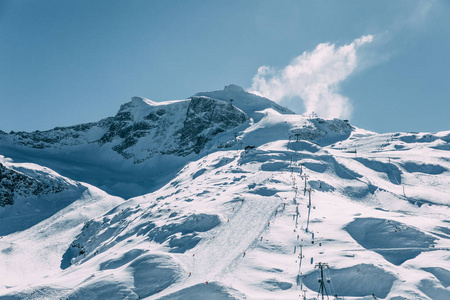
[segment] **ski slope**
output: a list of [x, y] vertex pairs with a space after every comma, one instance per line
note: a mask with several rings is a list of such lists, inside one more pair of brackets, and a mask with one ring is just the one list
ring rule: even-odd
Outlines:
[[[450, 228], [448, 191], [450, 187], [450, 132], [428, 133], [401, 133], [379, 134], [354, 127], [344, 120], [313, 118], [288, 114], [267, 107], [257, 113], [260, 119], [240, 125], [211, 138], [205, 149], [194, 157], [190, 157], [168, 183], [152, 192], [125, 200], [112, 196], [86, 183], [77, 183], [86, 189], [81, 196], [45, 220], [25, 230], [2, 236], [0, 240], [0, 299], [316, 299], [319, 290], [317, 263], [328, 263], [324, 276], [331, 279], [324, 284], [330, 297], [352, 299], [450, 299]], [[231, 92], [240, 93], [239, 89], [231, 86]], [[238, 94], [234, 106], [239, 104]]]

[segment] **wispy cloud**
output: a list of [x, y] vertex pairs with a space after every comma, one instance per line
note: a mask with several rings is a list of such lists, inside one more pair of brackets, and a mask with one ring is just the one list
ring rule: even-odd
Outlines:
[[299, 98], [302, 100], [305, 108], [305, 113], [315, 112], [320, 116], [334, 118], [347, 118], [351, 115], [352, 107], [349, 98], [339, 93], [339, 84], [346, 79], [358, 67], [358, 50], [364, 45], [372, 42], [374, 37], [370, 34], [354, 40], [349, 44], [337, 47], [335, 44], [325, 43], [319, 44], [313, 51], [305, 52], [292, 60], [290, 64], [283, 68], [279, 69], [267, 66], [261, 66], [253, 79], [251, 90], [252, 92], [268, 98], [278, 102], [286, 99]]
[[416, 4], [409, 16], [408, 16], [402, 21], [400, 26], [412, 27], [417, 29], [424, 25], [427, 21], [432, 13], [434, 9], [438, 7], [439, 1], [435, 0], [419, 0]]

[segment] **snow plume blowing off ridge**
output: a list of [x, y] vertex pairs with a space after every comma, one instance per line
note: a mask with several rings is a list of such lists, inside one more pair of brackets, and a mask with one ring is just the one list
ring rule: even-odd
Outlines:
[[373, 35], [367, 35], [355, 40], [349, 44], [338, 47], [334, 44], [326, 43], [321, 43], [311, 52], [305, 52], [299, 56], [293, 59], [291, 63], [282, 69], [278, 69], [267, 66], [261, 66], [252, 81], [251, 92], [279, 102], [288, 99], [299, 98], [303, 100], [303, 104], [305, 108], [305, 114], [316, 113], [320, 116], [330, 118], [340, 118], [345, 119], [350, 117], [352, 111], [352, 107], [349, 98], [344, 96], [339, 93], [339, 84], [349, 76], [356, 68], [358, 64], [358, 57], [357, 52], [360, 47], [373, 41]]

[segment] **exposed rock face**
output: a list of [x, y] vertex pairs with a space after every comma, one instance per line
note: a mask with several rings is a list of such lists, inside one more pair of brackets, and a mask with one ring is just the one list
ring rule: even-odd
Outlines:
[[339, 140], [343, 140], [349, 137], [353, 129], [353, 127], [346, 121], [338, 119], [324, 119], [315, 117], [317, 118], [310, 119], [308, 123], [304, 125], [299, 128], [291, 130], [291, 138], [300, 140], [304, 140], [314, 142], [322, 146], [334, 143]]
[[[247, 117], [241, 110], [225, 102], [206, 97], [193, 97], [188, 101], [177, 102], [164, 106], [156, 105], [139, 108], [137, 104], [138, 97], [134, 97], [132, 102], [123, 105], [106, 132], [99, 140], [100, 145], [111, 143], [115, 145], [111, 148], [125, 158], [134, 158], [135, 162], [139, 163], [156, 154], [170, 154], [180, 156], [184, 156], [194, 153], [199, 153], [208, 141], [217, 134], [231, 129], [245, 122]], [[139, 112], [135, 112], [138, 107]], [[142, 115], [145, 110], [146, 114]]]
[[116, 116], [104, 119], [98, 122], [62, 128], [58, 127], [47, 131], [19, 132], [6, 135], [12, 142], [12, 144], [38, 149], [61, 149], [72, 146], [91, 144], [109, 148], [116, 152], [126, 159], [133, 159], [134, 163], [140, 163], [158, 154], [170, 154], [180, 156], [184, 156], [194, 153], [199, 153], [212, 138], [219, 133], [227, 131], [245, 122], [248, 118], [244, 112], [227, 102], [207, 97], [199, 97], [195, 96], [186, 100], [161, 103], [157, 103], [140, 97], [133, 97], [131, 101], [121, 106]]
[[96, 139], [96, 136], [90, 137], [90, 132], [101, 130], [112, 122], [114, 118], [107, 118], [98, 122], [82, 124], [68, 127], [57, 127], [51, 130], [44, 131], [22, 132], [12, 132], [8, 135], [4, 134], [12, 139], [14, 144], [38, 149], [55, 148], [60, 149], [66, 146], [72, 146], [92, 142]]
[[231, 104], [206, 97], [192, 97], [187, 112], [183, 128], [179, 131], [180, 135], [180, 151], [176, 154], [185, 155], [191, 152], [199, 153], [203, 149], [205, 145], [211, 138], [219, 133], [229, 130], [245, 122], [247, 118], [246, 114]]
[[3, 207], [7, 205], [13, 205], [16, 197], [20, 196], [24, 197], [46, 195], [59, 193], [68, 188], [68, 187], [58, 182], [43, 182], [6, 167], [0, 163], [0, 207]]

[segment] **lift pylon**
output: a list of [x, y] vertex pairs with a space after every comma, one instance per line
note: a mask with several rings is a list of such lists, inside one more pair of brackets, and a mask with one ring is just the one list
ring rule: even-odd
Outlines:
[[[321, 299], [324, 300], [325, 294], [328, 300], [329, 296], [325, 285], [324, 272], [323, 273], [324, 268], [328, 268], [329, 267], [327, 263], [322, 263], [320, 262], [315, 265], [315, 268], [318, 268], [320, 271], [320, 278], [318, 278], [319, 285], [318, 296], [318, 300], [321, 294]], [[330, 279], [326, 279], [328, 283], [329, 281], [330, 283]]]

